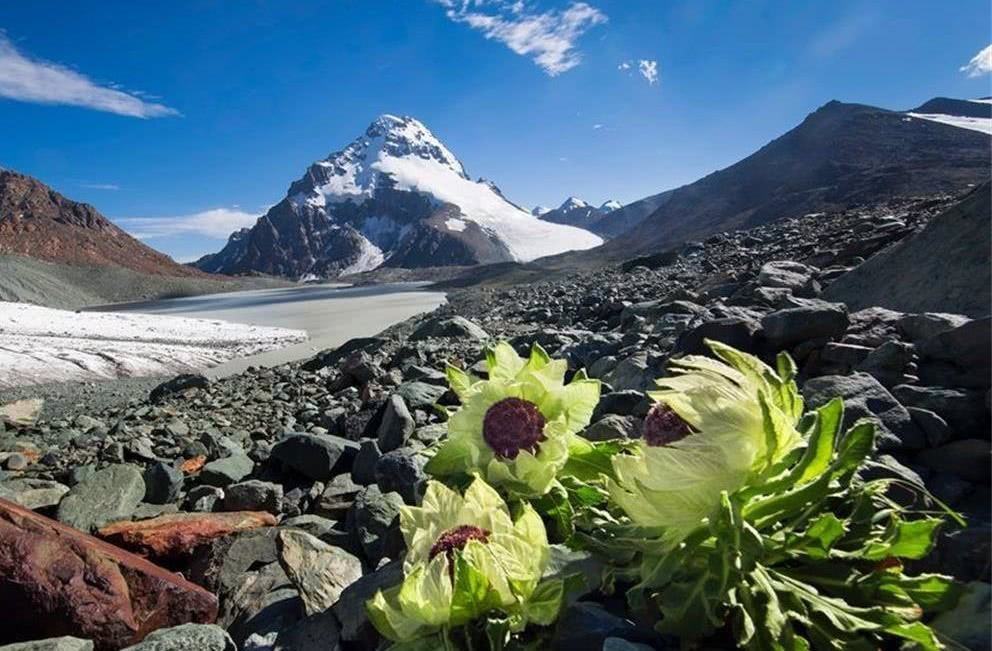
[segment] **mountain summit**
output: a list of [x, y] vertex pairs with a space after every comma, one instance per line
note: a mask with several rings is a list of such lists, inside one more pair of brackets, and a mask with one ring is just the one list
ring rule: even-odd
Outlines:
[[599, 237], [583, 229], [544, 222], [505, 198], [494, 182], [471, 179], [460, 161], [424, 124], [413, 118], [382, 115], [360, 136], [343, 149], [311, 165], [303, 177], [291, 185], [285, 199], [271, 208], [251, 229], [235, 233], [221, 252], [204, 257], [195, 264], [202, 270], [229, 273], [261, 272], [291, 277], [331, 277], [369, 270], [380, 266], [415, 267], [521, 261], [571, 250], [588, 249], [603, 242]]

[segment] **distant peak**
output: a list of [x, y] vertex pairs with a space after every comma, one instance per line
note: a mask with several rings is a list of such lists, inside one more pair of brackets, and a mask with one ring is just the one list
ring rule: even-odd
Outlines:
[[590, 204], [574, 196], [570, 196], [559, 206], [559, 210], [566, 211], [580, 208], [589, 207]]
[[618, 209], [622, 207], [622, 205], [619, 201], [611, 199], [606, 201], [600, 206], [599, 210], [606, 212], [611, 211]]

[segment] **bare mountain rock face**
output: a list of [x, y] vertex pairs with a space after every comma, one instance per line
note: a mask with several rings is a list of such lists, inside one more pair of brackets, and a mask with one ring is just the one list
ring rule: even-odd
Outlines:
[[0, 170], [0, 254], [23, 256], [53, 262], [77, 265], [121, 267], [147, 274], [162, 276], [203, 276], [199, 271], [177, 263], [167, 256], [146, 246], [111, 222], [90, 205], [70, 200], [32, 177], [8, 170]]
[[344, 149], [310, 166], [304, 176], [290, 186], [287, 196], [260, 218], [253, 228], [235, 232], [223, 250], [200, 259], [195, 265], [204, 271], [237, 274], [259, 272], [295, 278], [335, 277], [368, 271], [384, 265], [405, 268], [524, 261], [565, 251], [592, 248], [603, 240], [587, 230], [543, 221], [509, 201], [492, 182], [481, 179], [473, 182], [458, 159], [423, 124], [413, 118], [382, 115], [363, 134]]
[[853, 310], [875, 305], [906, 312], [945, 312], [979, 317], [992, 313], [992, 303], [989, 292], [989, 280], [992, 275], [990, 233], [990, 184], [986, 182], [950, 209], [935, 218], [921, 231], [880, 252], [852, 271], [839, 277], [825, 292], [828, 299], [844, 302]]
[[[686, 241], [704, 238], [718, 232], [754, 227], [786, 217], [839, 210], [884, 198], [943, 192], [957, 192], [988, 179], [990, 135], [971, 128], [912, 117], [906, 113], [868, 106], [831, 101], [807, 117], [801, 124], [734, 165], [669, 192], [659, 207], [636, 227], [596, 251], [609, 259], [621, 259], [635, 253], [655, 252]], [[928, 108], [950, 110], [945, 102]], [[974, 103], [980, 111], [988, 111], [988, 104]]]

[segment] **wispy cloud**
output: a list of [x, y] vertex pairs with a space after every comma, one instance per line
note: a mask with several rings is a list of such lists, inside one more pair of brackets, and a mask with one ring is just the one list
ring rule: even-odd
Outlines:
[[120, 189], [120, 186], [116, 184], [106, 183], [88, 183], [84, 182], [79, 184], [79, 186], [86, 189], [97, 190], [116, 191]]
[[605, 125], [600, 123], [597, 123], [592, 125], [593, 130], [598, 130], [603, 129]]
[[135, 92], [127, 92], [113, 85], [99, 84], [80, 73], [60, 64], [30, 57], [20, 52], [4, 34], [0, 31], [0, 97], [31, 103], [71, 105], [133, 117], [146, 118], [179, 115], [178, 111], [162, 104], [148, 101]]
[[217, 208], [182, 216], [147, 218], [124, 218], [114, 220], [117, 224], [139, 239], [146, 240], [175, 235], [194, 234], [219, 239], [225, 239], [236, 230], [253, 225], [261, 214], [245, 212], [237, 208]]
[[632, 60], [623, 61], [616, 66], [619, 71], [628, 75], [632, 75], [636, 65], [637, 72], [652, 86], [657, 84], [659, 80], [659, 65], [657, 60], [649, 59], [642, 59], [634, 61]]
[[983, 75], [992, 73], [992, 44], [991, 44], [980, 51], [965, 65], [960, 68], [960, 71], [966, 72], [969, 77], [978, 77]]
[[879, 18], [879, 14], [873, 10], [867, 10], [849, 14], [830, 24], [811, 39], [808, 44], [808, 51], [815, 57], [822, 59], [828, 58], [853, 45], [859, 40], [875, 25]]
[[656, 60], [645, 60], [638, 60], [638, 69], [641, 76], [645, 78], [650, 86], [658, 83], [659, 74], [658, 69], [658, 64]]
[[529, 57], [550, 76], [556, 76], [573, 68], [581, 63], [581, 55], [577, 49], [577, 42], [582, 35], [594, 26], [607, 22], [608, 18], [602, 11], [584, 2], [573, 2], [564, 10], [541, 10], [534, 8], [522, 0], [433, 0], [446, 8], [446, 15], [453, 21], [465, 24], [481, 32], [486, 38], [502, 42], [515, 53]]

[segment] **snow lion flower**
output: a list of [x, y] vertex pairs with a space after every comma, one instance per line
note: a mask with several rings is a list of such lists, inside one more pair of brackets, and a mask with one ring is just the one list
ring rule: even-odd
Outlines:
[[648, 393], [656, 402], [645, 420], [642, 439], [634, 453], [617, 455], [611, 459], [616, 478], [607, 482], [611, 497], [637, 525], [660, 530], [663, 548], [674, 547], [719, 507], [721, 491], [731, 492], [758, 480], [803, 441], [796, 427], [804, 405], [793, 380], [794, 366], [787, 356], [780, 356], [778, 373], [755, 357], [714, 341], [706, 343], [721, 361], [699, 356], [686, 356], [669, 364], [675, 376], [657, 380], [659, 390]]
[[462, 401], [462, 406], [448, 421], [449, 436], [426, 467], [427, 473], [437, 476], [478, 473], [490, 483], [516, 496], [540, 496], [548, 491], [557, 474], [568, 460], [570, 442], [574, 434], [588, 425], [600, 393], [600, 381], [588, 379], [581, 370], [568, 385], [563, 384], [568, 362], [564, 360], [552, 360], [542, 348], [535, 344], [528, 360], [521, 359], [509, 344], [501, 342], [487, 352], [488, 380], [478, 380], [455, 368], [448, 367], [448, 376], [452, 388]]
[[432, 635], [444, 629], [461, 626], [494, 610], [509, 617], [512, 630], [519, 631], [529, 622], [548, 626], [557, 617], [562, 595], [561, 580], [540, 582], [551, 554], [542, 520], [529, 505], [523, 505], [518, 518], [513, 520], [506, 505], [495, 490], [480, 479], [475, 479], [463, 496], [438, 482], [429, 481], [421, 507], [404, 507], [400, 513], [400, 525], [407, 547], [402, 584], [378, 593], [366, 604], [371, 620], [382, 635], [396, 642], [405, 642]]

